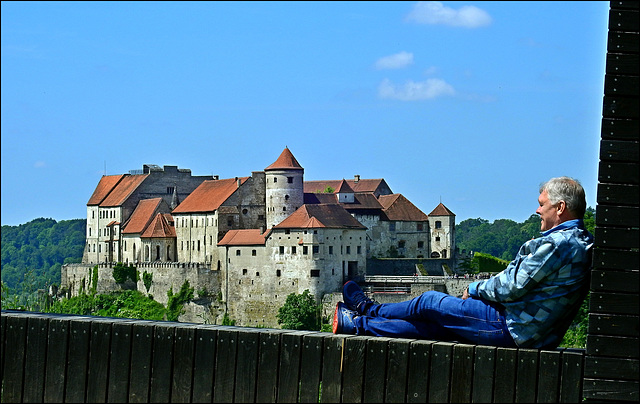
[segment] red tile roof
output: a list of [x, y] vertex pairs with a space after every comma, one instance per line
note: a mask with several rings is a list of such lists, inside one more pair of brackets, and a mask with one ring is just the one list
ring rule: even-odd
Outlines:
[[87, 204], [89, 206], [99, 205], [125, 175], [124, 174], [120, 175], [115, 175], [105, 176], [101, 177], [100, 181], [89, 200]]
[[[351, 180], [344, 180], [355, 193], [361, 193], [366, 192], [375, 193], [382, 185], [383, 179], [360, 179], [359, 181]], [[304, 181], [304, 193], [322, 193], [328, 186], [335, 190], [339, 188], [340, 185], [343, 180], [316, 180], [312, 181]]]
[[266, 168], [265, 167], [265, 171], [271, 170], [284, 169], [290, 169], [303, 170], [302, 166], [298, 162], [289, 149], [285, 147], [285, 148], [277, 160]]
[[304, 205], [298, 209], [274, 228], [344, 228], [367, 229], [352, 216], [339, 204], [317, 204], [315, 205]]
[[139, 201], [138, 204], [122, 229], [122, 233], [127, 234], [141, 234], [147, 227], [153, 218], [163, 198], [153, 198]]
[[455, 214], [449, 210], [446, 206], [441, 203], [428, 215], [431, 216], [455, 216]]
[[350, 187], [346, 181], [346, 180], [343, 179], [338, 187], [334, 192], [335, 193], [354, 193], [354, 190]]
[[383, 195], [379, 197], [379, 201], [383, 207], [383, 211], [389, 220], [398, 221], [427, 221], [429, 217], [425, 214], [401, 194], [393, 194], [391, 195]]
[[125, 175], [121, 180], [106, 197], [100, 204], [101, 207], [112, 207], [121, 206], [127, 199], [140, 185], [148, 176], [148, 174], [144, 174], [140, 175]]
[[[236, 179], [224, 179], [220, 180], [205, 180], [172, 211], [173, 214], [180, 213], [212, 212], [216, 210], [236, 191], [238, 187]], [[243, 185], [249, 177], [243, 177], [239, 179]]]
[[225, 245], [225, 246], [238, 245], [265, 245], [265, 237], [268, 233], [261, 234], [260, 229], [245, 229], [243, 230], [229, 230], [224, 236], [218, 243], [218, 246]]
[[150, 224], [140, 236], [142, 238], [167, 238], [176, 237], [175, 227], [170, 223], [173, 223], [173, 217], [169, 214], [158, 213]]

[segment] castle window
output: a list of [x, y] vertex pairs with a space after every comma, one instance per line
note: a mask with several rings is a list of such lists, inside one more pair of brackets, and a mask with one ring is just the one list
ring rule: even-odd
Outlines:
[[404, 240], [400, 240], [398, 243], [398, 248], [405, 248], [405, 242]]
[[424, 242], [422, 241], [418, 241], [418, 248], [424, 248]]
[[252, 252], [252, 256], [256, 256], [256, 254], [257, 254], [255, 249], [253, 249]]
[[279, 269], [277, 270], [276, 271], [276, 276], [279, 277], [281, 276], [281, 270]]
[[280, 246], [279, 249], [279, 254], [284, 254], [284, 246]]
[[436, 238], [436, 241], [440, 241], [440, 237], [438, 235]]
[[396, 229], [396, 223], [394, 222], [390, 222], [389, 225], [389, 231], [395, 231]]
[[242, 213], [246, 215], [248, 212], [248, 211], [246, 208], [242, 210]]
[[285, 200], [289, 200], [289, 195], [285, 195]]
[[200, 240], [198, 240], [197, 243], [197, 250], [200, 251]]
[[173, 194], [175, 189], [174, 187], [167, 187], [167, 194]]
[[241, 254], [241, 250], [239, 249], [237, 250], [236, 251], [236, 256], [240, 256]]
[[332, 255], [333, 253], [333, 246], [329, 246], [329, 254]]
[[320, 270], [311, 270], [310, 272], [310, 276], [313, 277], [319, 277], [320, 275]]
[[296, 246], [292, 246], [291, 249], [291, 254], [294, 254], [295, 255], [297, 251], [296, 248]]
[[350, 246], [346, 246], [346, 254], [350, 254], [351, 252]]
[[286, 207], [287, 206], [283, 207], [283, 211], [286, 211], [287, 210]]
[[417, 223], [417, 231], [423, 231], [423, 223]]
[[231, 217], [227, 219], [227, 225], [228, 227], [232, 227], [233, 225], [233, 217], [232, 219]]
[[285, 229], [285, 234], [290, 234], [290, 229]]
[[361, 248], [361, 246], [357, 246], [357, 254], [361, 254], [362, 253]]
[[247, 269], [246, 268], [242, 270], [242, 274], [245, 275], [247, 274]]
[[318, 254], [319, 252], [319, 246], [315, 245], [313, 247], [313, 254]]
[[308, 253], [308, 246], [303, 246], [303, 255], [307, 255]]
[[293, 177], [287, 177], [288, 184], [289, 183], [293, 183]]
[[258, 220], [264, 220], [264, 215], [258, 215]]
[[436, 221], [435, 224], [435, 228], [437, 229], [442, 228], [442, 222], [440, 221]]
[[259, 277], [260, 275], [260, 273], [258, 272], [256, 272], [256, 277]]
[[274, 183], [278, 182], [277, 181], [277, 177], [274, 177], [273, 180]]

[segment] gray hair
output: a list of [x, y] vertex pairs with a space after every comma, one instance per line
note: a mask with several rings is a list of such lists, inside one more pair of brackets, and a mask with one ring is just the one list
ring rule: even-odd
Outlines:
[[547, 191], [549, 201], [554, 205], [558, 204], [560, 201], [564, 201], [568, 210], [574, 214], [578, 218], [583, 218], [586, 210], [586, 201], [585, 192], [582, 186], [578, 180], [564, 176], [550, 179], [540, 185], [539, 192]]

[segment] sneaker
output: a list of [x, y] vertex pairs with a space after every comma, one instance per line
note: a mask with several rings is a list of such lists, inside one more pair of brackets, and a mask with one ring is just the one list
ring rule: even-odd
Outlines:
[[357, 313], [353, 311], [348, 309], [346, 305], [342, 302], [338, 302], [335, 311], [333, 321], [333, 325], [332, 329], [334, 334], [347, 334], [356, 335], [356, 328], [355, 324], [353, 320], [357, 315]]
[[358, 284], [353, 281], [347, 281], [343, 287], [343, 298], [344, 302], [349, 309], [353, 310], [362, 315], [366, 315], [367, 311], [375, 302], [371, 299], [367, 297], [358, 285]]

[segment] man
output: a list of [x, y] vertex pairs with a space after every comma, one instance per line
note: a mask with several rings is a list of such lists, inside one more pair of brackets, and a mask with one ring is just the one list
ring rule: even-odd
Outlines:
[[378, 304], [366, 296], [355, 282], [349, 281], [343, 287], [343, 301], [337, 304], [333, 322], [334, 333], [456, 341], [473, 344], [512, 347], [553, 349], [558, 346], [576, 314], [589, 289], [590, 251], [594, 238], [584, 227], [583, 218], [586, 208], [585, 190], [577, 180], [567, 177], [551, 178], [540, 186], [539, 206], [536, 212], [541, 218], [541, 236], [523, 243], [515, 258], [503, 271], [488, 279], [471, 283], [461, 298], [434, 291], [430, 291], [408, 301], [397, 303]]

